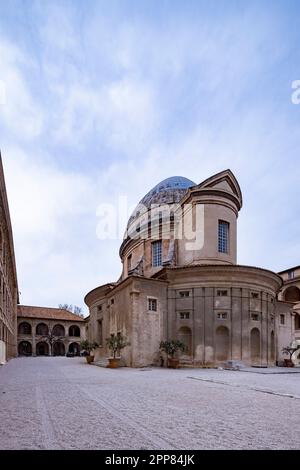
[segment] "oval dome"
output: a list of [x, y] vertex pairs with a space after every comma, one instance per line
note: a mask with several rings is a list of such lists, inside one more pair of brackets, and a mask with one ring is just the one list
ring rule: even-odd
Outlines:
[[164, 180], [159, 183], [145, 195], [139, 203], [137, 207], [129, 219], [128, 226], [139, 214], [139, 207], [143, 206], [150, 210], [152, 204], [167, 204], [178, 203], [182, 198], [189, 188], [197, 184], [187, 178], [180, 176], [174, 176], [168, 178]]

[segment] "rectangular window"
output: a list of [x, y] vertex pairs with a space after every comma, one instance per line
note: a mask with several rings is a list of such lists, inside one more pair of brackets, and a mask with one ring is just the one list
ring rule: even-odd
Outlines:
[[114, 303], [114, 299], [111, 299], [111, 305], [115, 304]]
[[252, 299], [258, 299], [259, 298], [259, 294], [255, 292], [252, 292], [251, 295]]
[[187, 297], [190, 297], [190, 291], [181, 291], [180, 290], [179, 295], [181, 298]]
[[228, 316], [227, 312], [218, 312], [217, 315], [217, 319], [224, 320], [228, 318]]
[[132, 255], [129, 255], [127, 258], [127, 270], [128, 274], [131, 269], [132, 259]]
[[289, 271], [288, 274], [288, 278], [289, 280], [293, 280], [295, 277], [295, 271]]
[[217, 296], [220, 297], [224, 297], [228, 296], [228, 291], [226, 290], [217, 290]]
[[97, 308], [98, 312], [101, 312], [102, 310], [102, 305], [99, 305]]
[[229, 253], [229, 223], [224, 221], [219, 220], [218, 229], [218, 251], [221, 253]]
[[149, 311], [153, 311], [156, 312], [157, 310], [157, 299], [149, 298], [148, 299], [148, 309]]
[[259, 319], [260, 315], [256, 313], [252, 313], [251, 315], [251, 319], [254, 321], [259, 321], [260, 317]]
[[190, 319], [190, 312], [181, 312], [180, 311], [179, 316], [181, 320], [187, 319]]
[[162, 265], [162, 241], [160, 240], [161, 241], [156, 241], [152, 243], [152, 265], [153, 267], [157, 267]]
[[284, 314], [280, 314], [280, 324], [283, 325], [285, 324], [285, 315]]

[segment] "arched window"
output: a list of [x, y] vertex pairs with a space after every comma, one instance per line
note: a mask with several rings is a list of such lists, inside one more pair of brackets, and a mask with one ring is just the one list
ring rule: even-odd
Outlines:
[[183, 352], [186, 354], [191, 355], [192, 353], [192, 332], [190, 328], [188, 327], [181, 327], [178, 331], [178, 340], [185, 344], [186, 348], [187, 349]]
[[270, 358], [273, 363], [275, 360], [275, 338], [274, 331], [271, 332], [270, 350]]
[[48, 331], [49, 331], [48, 327], [45, 323], [41, 323], [37, 325], [36, 330], [36, 335], [44, 336], [48, 335]]
[[65, 329], [62, 325], [58, 324], [53, 327], [52, 334], [55, 336], [65, 336]]
[[78, 337], [80, 337], [80, 328], [76, 325], [72, 325], [71, 327], [70, 325], [69, 332], [69, 336]]
[[219, 361], [225, 361], [229, 360], [229, 351], [230, 347], [229, 334], [229, 330], [227, 327], [223, 326], [219, 326], [216, 331], [216, 360]]
[[290, 302], [300, 302], [300, 290], [298, 287], [294, 286], [289, 286], [284, 292], [284, 300]]
[[260, 349], [260, 332], [258, 328], [253, 328], [251, 331], [250, 335], [250, 339], [251, 359], [252, 363], [256, 363], [260, 361], [260, 354], [261, 356]]
[[18, 329], [18, 334], [29, 335], [31, 335], [31, 325], [27, 322], [23, 322], [19, 324]]

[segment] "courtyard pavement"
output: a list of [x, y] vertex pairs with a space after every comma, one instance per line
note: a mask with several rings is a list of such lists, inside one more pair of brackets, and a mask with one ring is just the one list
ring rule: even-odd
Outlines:
[[0, 369], [0, 449], [181, 449], [299, 449], [300, 423], [300, 373], [278, 374], [217, 370], [186, 369], [172, 370], [155, 368], [135, 369], [123, 368], [113, 370], [87, 365], [84, 358], [40, 358], [16, 358]]

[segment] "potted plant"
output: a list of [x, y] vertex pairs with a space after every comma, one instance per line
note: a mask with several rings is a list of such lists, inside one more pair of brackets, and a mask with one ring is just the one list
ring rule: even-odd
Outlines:
[[94, 361], [94, 355], [91, 354], [91, 353], [94, 349], [98, 347], [98, 343], [94, 342], [90, 342], [87, 340], [85, 340], [81, 342], [81, 348], [83, 349], [85, 357], [86, 357], [86, 362], [89, 364]]
[[112, 353], [112, 357], [108, 358], [109, 363], [107, 367], [110, 368], [117, 368], [119, 367], [121, 350], [123, 349], [130, 344], [127, 340], [122, 334], [123, 333], [117, 333], [117, 335], [115, 334], [111, 334], [109, 338], [106, 339], [106, 343], [108, 348], [111, 352]]
[[292, 357], [295, 351], [297, 351], [299, 348], [299, 346], [295, 347], [291, 346], [287, 346], [282, 349], [282, 353], [286, 355], [289, 355], [289, 357], [288, 359], [284, 359], [284, 363], [285, 367], [294, 367], [294, 364], [292, 360]]
[[162, 341], [160, 344], [160, 350], [166, 353], [167, 355], [168, 368], [174, 368], [174, 369], [178, 368], [179, 364], [179, 359], [176, 357], [175, 359], [175, 354], [179, 351], [183, 352], [187, 349], [186, 348], [185, 344], [178, 340], [172, 340], [168, 341]]

